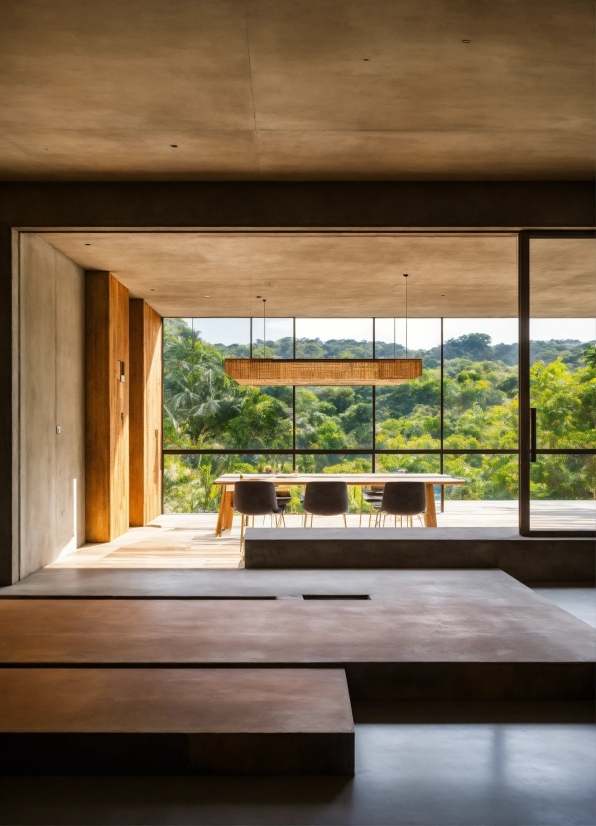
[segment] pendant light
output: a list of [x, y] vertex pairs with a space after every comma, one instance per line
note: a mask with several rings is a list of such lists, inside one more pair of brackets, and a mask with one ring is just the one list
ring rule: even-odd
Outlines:
[[265, 326], [266, 322], [266, 299], [263, 299], [263, 358], [255, 358], [225, 359], [225, 372], [239, 384], [254, 386], [314, 386], [318, 385], [343, 386], [381, 386], [401, 384], [420, 377], [422, 373], [422, 359], [407, 359], [407, 279], [406, 282], [406, 358], [402, 359], [395, 358], [395, 318], [394, 322], [394, 359], [276, 359], [266, 358]]

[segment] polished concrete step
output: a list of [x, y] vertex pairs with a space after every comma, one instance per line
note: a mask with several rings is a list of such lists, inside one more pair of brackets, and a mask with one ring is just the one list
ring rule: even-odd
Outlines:
[[247, 529], [245, 545], [245, 569], [442, 569], [499, 568], [523, 582], [574, 581], [590, 583], [594, 581], [594, 538], [572, 538], [522, 537], [515, 528], [468, 528], [285, 528], [273, 529], [253, 528]]
[[[448, 699], [591, 699], [594, 695], [595, 631], [590, 627], [499, 570], [269, 571], [195, 571], [194, 598], [173, 599], [112, 597], [118, 592], [101, 571], [95, 584], [87, 571], [79, 589], [87, 598], [73, 598], [76, 583], [64, 583], [66, 599], [39, 598], [45, 587], [14, 586], [0, 602], [0, 663], [13, 666], [237, 667], [344, 668], [352, 698], [365, 700]], [[133, 592], [133, 580], [139, 577], [138, 596], [143, 581], [145, 593], [152, 591], [145, 572], [135, 571], [117, 587]], [[161, 583], [161, 592], [183, 591], [175, 570], [172, 581]]]
[[0, 774], [295, 774], [352, 775], [354, 771], [354, 727], [345, 673], [339, 669], [161, 668], [0, 668]]

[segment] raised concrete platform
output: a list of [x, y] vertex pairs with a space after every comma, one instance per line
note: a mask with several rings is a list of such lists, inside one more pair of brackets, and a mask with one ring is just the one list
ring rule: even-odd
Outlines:
[[270, 529], [247, 529], [245, 548], [245, 567], [253, 569], [287, 568], [292, 569], [435, 569], [498, 568], [524, 582], [546, 581], [595, 582], [595, 540], [590, 538], [569, 539], [535, 538], [522, 537], [515, 529], [505, 528], [397, 528], [326, 528], [300, 529], [292, 528]]
[[354, 775], [354, 727], [345, 673], [339, 670], [256, 669], [0, 668], [0, 774], [98, 774], [299, 774]]
[[[9, 665], [163, 666], [316, 667], [345, 669], [352, 699], [589, 699], [593, 697], [596, 653], [596, 634], [594, 630], [499, 570], [271, 571], [171, 571], [169, 580], [163, 572], [133, 571], [124, 583], [123, 572], [100, 571], [94, 582], [91, 571], [56, 571], [54, 593], [73, 596], [87, 592], [89, 599], [45, 599], [49, 589], [47, 576], [6, 589], [0, 603], [0, 662]], [[175, 598], [161, 599], [166, 592]]]

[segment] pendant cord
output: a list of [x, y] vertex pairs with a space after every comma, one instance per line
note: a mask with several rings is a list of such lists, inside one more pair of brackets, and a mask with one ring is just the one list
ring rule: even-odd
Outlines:
[[394, 331], [393, 352], [393, 357], [395, 360], [396, 356], [396, 319], [394, 316]]
[[265, 334], [266, 312], [266, 299], [263, 299], [263, 358], [267, 357], [266, 356], [266, 346]]
[[408, 274], [404, 274], [405, 282], [405, 355], [408, 359], [408, 280]]

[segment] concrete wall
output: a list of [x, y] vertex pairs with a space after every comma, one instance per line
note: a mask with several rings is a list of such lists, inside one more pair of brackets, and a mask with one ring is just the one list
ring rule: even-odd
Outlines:
[[19, 317], [20, 363], [19, 383], [20, 423], [19, 487], [20, 579], [82, 544], [85, 535], [84, 512], [84, 272], [79, 266], [34, 234], [22, 233], [20, 237]]

